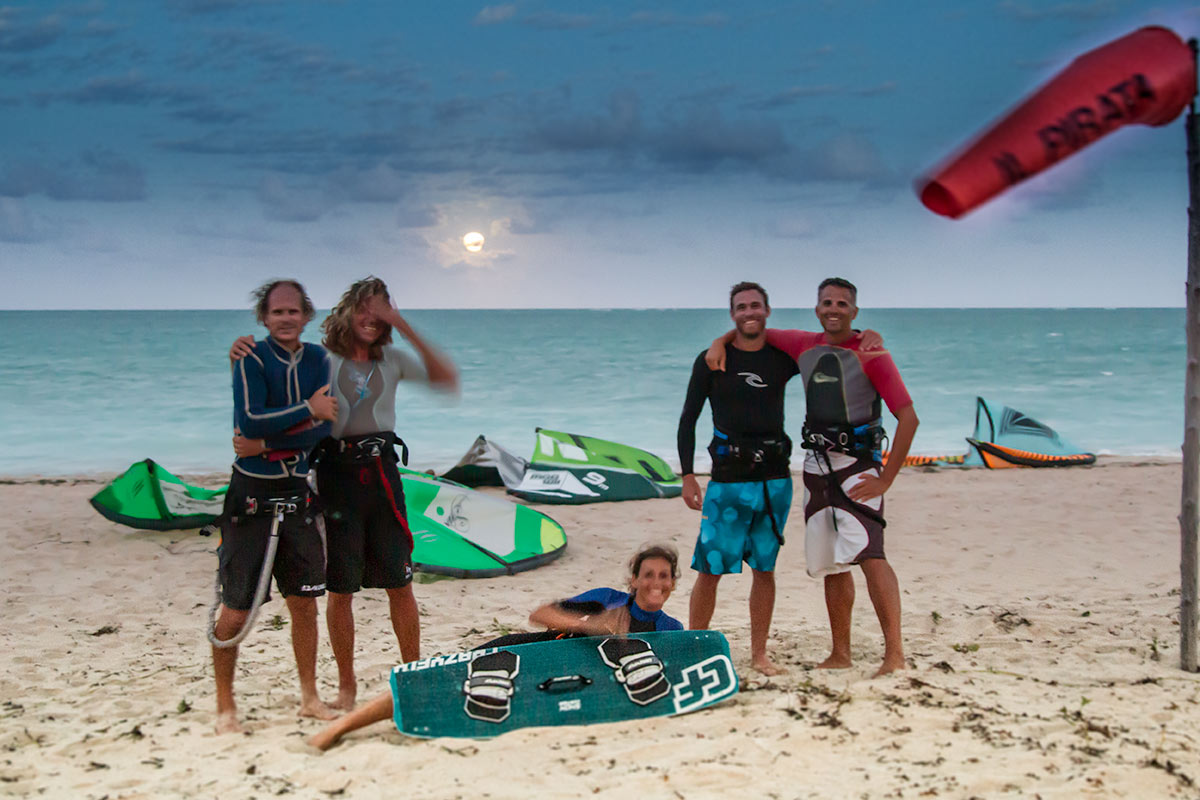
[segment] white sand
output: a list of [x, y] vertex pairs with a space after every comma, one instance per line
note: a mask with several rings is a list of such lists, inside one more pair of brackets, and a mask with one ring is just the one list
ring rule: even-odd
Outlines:
[[[1178, 670], [1179, 464], [1108, 461], [1094, 468], [1002, 471], [906, 470], [888, 495], [888, 553], [901, 581], [909, 671], [871, 680], [883, 643], [860, 575], [854, 627], [855, 669], [835, 673], [811, 669], [827, 653], [828, 635], [820, 585], [804, 574], [801, 511], [796, 506], [778, 571], [779, 588], [771, 647], [788, 674], [768, 681], [748, 671], [747, 575], [725, 578], [713, 625], [727, 632], [744, 686], [735, 700], [691, 716], [578, 728], [529, 729], [486, 741], [407, 739], [385, 722], [353, 734], [326, 755], [313, 755], [301, 743], [320, 723], [297, 718], [298, 693], [283, 603], [274, 599], [241, 650], [236, 691], [249, 735], [215, 737], [211, 660], [203, 632], [213, 591], [214, 542], [191, 533], [143, 533], [108, 523], [86, 504], [97, 482], [42, 484], [27, 480], [0, 485], [0, 574], [6, 588], [0, 632], [0, 794], [59, 798], [264, 797], [451, 798], [554, 796], [623, 797], [1200, 797], [1200, 676]], [[515, 577], [477, 581], [443, 580], [418, 585], [425, 655], [459, 650], [524, 621], [536, 604], [600, 584], [620, 585], [625, 557], [643, 540], [670, 540], [689, 558], [699, 518], [678, 499], [546, 509], [568, 529], [569, 551], [558, 563]], [[387, 671], [399, 657], [381, 592], [366, 592], [357, 600], [360, 700], [385, 690]], [[323, 631], [318, 674], [325, 696], [332, 699], [336, 670]], [[687, 570], [666, 610], [685, 620], [692, 573]]]

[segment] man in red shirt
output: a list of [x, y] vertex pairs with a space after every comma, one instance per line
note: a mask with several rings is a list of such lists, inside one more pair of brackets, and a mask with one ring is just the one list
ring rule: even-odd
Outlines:
[[[852, 323], [858, 312], [855, 285], [841, 278], [830, 278], [820, 283], [815, 311], [823, 332], [767, 330], [767, 342], [795, 358], [805, 385], [807, 413], [803, 435], [806, 536], [806, 567], [811, 576], [824, 578], [825, 597], [832, 631], [832, 651], [819, 668], [850, 668], [850, 628], [855, 592], [851, 566], [860, 565], [884, 635], [885, 653], [877, 677], [905, 667], [900, 625], [900, 598], [897, 578], [883, 552], [883, 497], [902, 466], [919, 423], [911, 399], [889, 353], [884, 350], [862, 351]], [[886, 467], [881, 464], [880, 449], [884, 432], [880, 423], [881, 399], [898, 421]]]

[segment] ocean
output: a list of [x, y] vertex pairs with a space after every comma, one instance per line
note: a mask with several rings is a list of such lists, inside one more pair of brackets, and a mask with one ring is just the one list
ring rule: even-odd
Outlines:
[[[264, 333], [248, 310], [207, 311], [0, 311], [0, 475], [110, 473], [149, 456], [175, 472], [225, 471], [231, 461], [231, 392], [227, 350], [235, 335]], [[454, 359], [461, 372], [461, 397], [454, 402], [423, 387], [400, 387], [396, 431], [409, 444], [412, 467], [442, 470], [454, 464], [480, 433], [518, 455], [530, 456], [537, 426], [611, 439], [655, 452], [678, 466], [674, 435], [694, 357], [731, 324], [723, 309], [619, 310], [424, 310], [404, 312], [413, 327]], [[1016, 408], [1053, 427], [1068, 440], [1095, 453], [1178, 457], [1181, 443], [1185, 344], [1184, 309], [871, 309], [861, 311], [856, 326], [880, 330], [906, 382], [921, 421], [913, 453], [962, 454], [973, 428], [976, 396]], [[811, 309], [774, 309], [772, 327], [816, 329]], [[804, 415], [804, 391], [797, 380], [787, 402], [788, 430], [797, 435]], [[697, 428], [697, 442], [708, 440], [710, 420], [706, 410]], [[319, 342], [318, 318], [307, 327], [305, 339]], [[708, 464], [701, 445], [696, 468]]]

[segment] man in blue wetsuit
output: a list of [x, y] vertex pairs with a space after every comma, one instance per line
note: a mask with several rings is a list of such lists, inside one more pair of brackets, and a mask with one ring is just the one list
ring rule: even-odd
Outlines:
[[[325, 593], [324, 543], [308, 505], [308, 450], [329, 433], [329, 422], [337, 417], [337, 402], [329, 393], [329, 361], [323, 347], [300, 342], [300, 335], [315, 311], [301, 284], [283, 279], [265, 284], [255, 293], [257, 317], [270, 335], [233, 364], [234, 434], [264, 439], [270, 453], [236, 458], [226, 499], [219, 556], [219, 574], [222, 600], [214, 634], [221, 642], [234, 638], [246, 622], [266, 555], [274, 511], [285, 509], [272, 572], [291, 616], [292, 643], [300, 680], [302, 716], [330, 719], [336, 714], [319, 699], [315, 677], [317, 642], [317, 597]], [[240, 732], [233, 689], [238, 647], [213, 647], [218, 733]]]

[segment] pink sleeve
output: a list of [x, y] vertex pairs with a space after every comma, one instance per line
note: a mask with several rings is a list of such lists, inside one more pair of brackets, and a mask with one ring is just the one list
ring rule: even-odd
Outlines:
[[889, 353], [885, 352], [874, 356], [869, 352], [856, 351], [860, 359], [864, 371], [877, 391], [893, 414], [906, 407], [912, 405], [912, 400], [905, 386], [898, 370]]
[[787, 330], [767, 328], [765, 333], [767, 343], [781, 350], [794, 359], [807, 350], [819, 343], [821, 333], [797, 330]]

